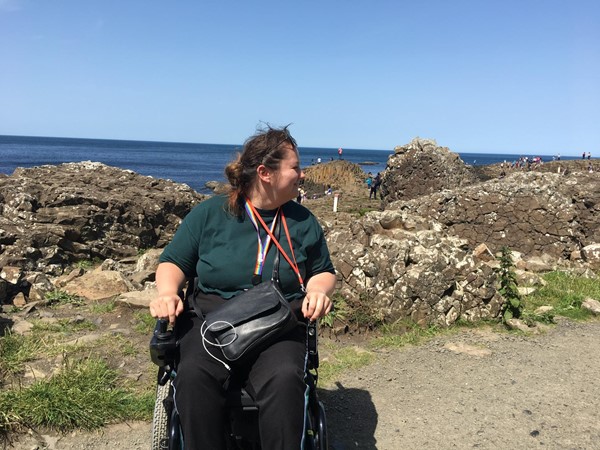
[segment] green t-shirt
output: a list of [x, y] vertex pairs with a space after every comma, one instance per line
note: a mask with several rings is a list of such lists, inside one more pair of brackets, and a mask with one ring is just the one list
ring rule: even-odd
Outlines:
[[[201, 291], [207, 294], [215, 294], [227, 299], [252, 286], [252, 279], [257, 258], [258, 242], [256, 229], [244, 211], [243, 217], [237, 217], [227, 211], [227, 198], [223, 196], [214, 196], [195, 207], [185, 218], [173, 238], [160, 257], [160, 262], [170, 262], [178, 266], [188, 278], [198, 277], [198, 285]], [[335, 273], [321, 226], [311, 212], [296, 202], [291, 201], [281, 206], [287, 222], [297, 264], [305, 284], [311, 276], [324, 272]], [[286, 259], [280, 255], [280, 280], [282, 289], [288, 300], [292, 300], [301, 296], [298, 278]], [[262, 275], [263, 281], [271, 278], [276, 247], [272, 242], [265, 261]], [[283, 226], [281, 226], [278, 240], [288, 256], [292, 256]], [[271, 225], [276, 211], [257, 210], [267, 225]], [[260, 227], [262, 240], [267, 233]]]

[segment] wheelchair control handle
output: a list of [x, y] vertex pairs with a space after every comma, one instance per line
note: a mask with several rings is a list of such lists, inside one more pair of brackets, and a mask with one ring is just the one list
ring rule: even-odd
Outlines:
[[169, 321], [165, 319], [158, 319], [156, 323], [150, 343], [150, 355], [153, 363], [160, 367], [173, 366], [175, 360], [177, 345], [176, 335], [173, 329], [169, 329]]

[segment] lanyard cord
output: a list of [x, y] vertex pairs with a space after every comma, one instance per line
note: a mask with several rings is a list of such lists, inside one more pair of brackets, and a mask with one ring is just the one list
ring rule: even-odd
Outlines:
[[302, 291], [305, 292], [305, 287], [296, 261], [290, 236], [283, 210], [279, 209], [277, 213], [280, 213], [285, 232], [292, 255], [293, 261], [289, 257], [262, 218], [250, 201], [247, 197], [246, 202], [246, 208], [252, 212], [251, 218], [254, 217], [258, 219], [262, 226], [268, 234], [272, 241], [277, 247], [279, 251], [290, 265], [298, 278]]
[[[273, 232], [275, 228], [280, 210], [278, 209], [270, 228], [270, 233], [267, 232], [264, 242], [261, 238], [260, 228], [255, 215], [256, 211], [254, 211], [249, 206], [247, 202], [245, 206], [247, 213], [257, 232], [257, 237], [258, 245], [256, 263], [254, 271], [254, 276], [260, 278], [262, 273], [265, 260], [272, 240]], [[259, 219], [260, 215], [258, 215]]]

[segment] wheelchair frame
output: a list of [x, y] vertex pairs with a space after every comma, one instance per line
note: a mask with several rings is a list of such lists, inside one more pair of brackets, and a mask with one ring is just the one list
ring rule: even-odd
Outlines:
[[[175, 331], [169, 328], [167, 320], [158, 319], [150, 344], [150, 353], [152, 361], [158, 366], [156, 399], [153, 416], [152, 433], [152, 450], [180, 450], [184, 448], [183, 439], [180, 427], [178, 414], [174, 407], [173, 388], [172, 383], [176, 375], [175, 363], [178, 347]], [[225, 426], [227, 450], [261, 450], [258, 427], [258, 408], [251, 396], [238, 383], [232, 383], [227, 394], [228, 421]], [[326, 417], [324, 405], [317, 397], [318, 366], [317, 331], [316, 322], [309, 322], [307, 326], [308, 358], [305, 380], [308, 387], [308, 403], [304, 436], [304, 450], [328, 450]]]

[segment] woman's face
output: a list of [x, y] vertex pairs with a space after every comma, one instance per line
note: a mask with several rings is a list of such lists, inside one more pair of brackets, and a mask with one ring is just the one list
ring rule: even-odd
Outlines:
[[297, 197], [300, 181], [304, 179], [305, 175], [300, 166], [300, 162], [298, 152], [291, 145], [286, 143], [285, 156], [281, 161], [279, 168], [273, 175], [272, 187], [277, 197], [281, 200], [282, 204]]

